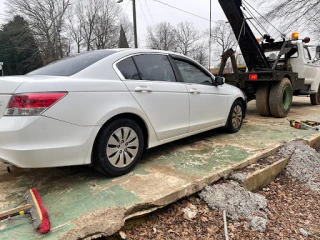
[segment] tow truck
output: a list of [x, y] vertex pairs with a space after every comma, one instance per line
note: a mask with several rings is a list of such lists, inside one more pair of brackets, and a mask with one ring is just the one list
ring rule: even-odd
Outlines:
[[[320, 57], [320, 46], [314, 46], [316, 49], [316, 56], [312, 59], [309, 49], [310, 38], [300, 39], [298, 33], [294, 32], [289, 40], [282, 36], [282, 40], [276, 41], [267, 34], [264, 34], [262, 38], [257, 40], [248, 23], [248, 19], [243, 12], [244, 8], [241, 0], [218, 0], [229, 22], [236, 37], [246, 65], [246, 70], [238, 69], [233, 49], [227, 50], [222, 56], [221, 66], [219, 71], [219, 75], [224, 77], [227, 82], [240, 88], [247, 95], [248, 101], [256, 99], [256, 107], [259, 114], [266, 117], [271, 116], [280, 118], [286, 117], [292, 105], [293, 96], [304, 95], [310, 96], [311, 104], [316, 105], [320, 105], [320, 67], [316, 64]], [[233, 68], [233, 73], [223, 73], [226, 62], [230, 57]]]

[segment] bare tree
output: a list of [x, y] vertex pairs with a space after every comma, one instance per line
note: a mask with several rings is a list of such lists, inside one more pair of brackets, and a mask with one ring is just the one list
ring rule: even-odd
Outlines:
[[91, 50], [95, 47], [93, 47], [93, 43], [95, 39], [94, 32], [95, 27], [98, 20], [99, 15], [98, 14], [100, 8], [101, 10], [102, 6], [102, 2], [99, 0], [86, 0], [84, 1], [78, 1], [77, 4], [77, 13], [78, 11], [80, 18], [81, 16], [82, 28], [82, 34], [85, 44], [87, 52]]
[[320, 0], [276, 0], [266, 1], [260, 0], [257, 2], [263, 3], [268, 6], [269, 10], [266, 15], [270, 20], [274, 19], [277, 20], [281, 20], [281, 26], [277, 27], [284, 30], [291, 29], [291, 27], [295, 27], [297, 31], [297, 27], [305, 26], [316, 23], [320, 16]]
[[198, 30], [194, 27], [193, 23], [187, 22], [183, 22], [178, 24], [176, 32], [176, 36], [177, 46], [178, 51], [187, 56], [191, 54], [196, 50], [197, 42], [197, 41], [201, 39], [201, 36]]
[[204, 66], [206, 66], [208, 65], [209, 55], [209, 50], [208, 43], [204, 40], [199, 42], [194, 50], [192, 55], [191, 57], [199, 63]]
[[[71, 39], [75, 42], [77, 51], [77, 53], [80, 53], [81, 46], [84, 39], [83, 32], [83, 18], [81, 14], [81, 10], [79, 9], [79, 5], [74, 5], [73, 7], [69, 9], [68, 14], [68, 29], [67, 31], [70, 35]], [[71, 41], [69, 45], [70, 47], [71, 43]]]
[[30, 23], [30, 27], [33, 31], [38, 42], [44, 57], [45, 62], [49, 62], [63, 57], [63, 45], [61, 42], [62, 38], [61, 36], [61, 32], [64, 26], [65, 20], [66, 11], [70, 4], [70, 0], [7, 0], [7, 5], [10, 13], [17, 13], [23, 16]]
[[97, 49], [114, 48], [118, 45], [119, 32], [120, 20], [121, 7], [114, 1], [110, 0], [101, 0], [101, 7], [98, 12], [97, 22], [94, 28], [95, 44]]
[[236, 46], [237, 41], [230, 25], [224, 21], [220, 20], [215, 23], [215, 24], [212, 30], [213, 55], [217, 61], [221, 59], [222, 52], [223, 53], [230, 48]]
[[170, 23], [166, 22], [162, 22], [158, 24], [153, 28], [151, 27], [148, 28], [147, 43], [149, 48], [154, 49], [159, 49], [163, 50], [172, 51], [176, 50], [176, 38], [175, 29]]

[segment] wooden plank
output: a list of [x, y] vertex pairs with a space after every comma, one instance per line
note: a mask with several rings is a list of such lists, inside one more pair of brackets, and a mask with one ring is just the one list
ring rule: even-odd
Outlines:
[[5, 211], [0, 213], [0, 220], [4, 218], [7, 218], [8, 216], [15, 215], [19, 215], [19, 213], [23, 211], [30, 210], [33, 206], [30, 204], [25, 204], [25, 205], [15, 208]]

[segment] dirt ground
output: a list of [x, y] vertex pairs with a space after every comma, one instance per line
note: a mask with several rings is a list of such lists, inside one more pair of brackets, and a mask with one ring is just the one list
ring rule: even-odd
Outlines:
[[[267, 186], [257, 193], [267, 200], [267, 215], [268, 222], [264, 233], [253, 230], [250, 226], [252, 220], [242, 217], [235, 219], [228, 218], [227, 222], [229, 239], [320, 239], [320, 193], [319, 188], [314, 188], [314, 183], [318, 186], [320, 172], [319, 167], [320, 155], [308, 146], [301, 143], [295, 143], [287, 145], [279, 150], [279, 154], [284, 155], [288, 154], [291, 155], [291, 162], [282, 174]], [[223, 212], [209, 208], [206, 202], [201, 199], [199, 193], [179, 201], [142, 218], [129, 220], [121, 230], [121, 231], [105, 239], [220, 239], [225, 239], [224, 229]], [[229, 182], [226, 179], [214, 184], [222, 185]], [[317, 176], [312, 180], [313, 184], [310, 183], [311, 176]], [[314, 165], [307, 170], [310, 164]], [[305, 180], [306, 175], [309, 179]]]

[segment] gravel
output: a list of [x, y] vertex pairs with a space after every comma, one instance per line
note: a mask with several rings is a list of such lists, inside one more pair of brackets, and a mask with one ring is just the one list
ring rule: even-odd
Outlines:
[[278, 156], [284, 158], [290, 157], [291, 155], [290, 161], [286, 169], [286, 174], [296, 180], [297, 180], [312, 190], [318, 192], [320, 191], [320, 154], [316, 150], [312, 148], [307, 144], [303, 142], [294, 142], [288, 143], [279, 149]]
[[267, 202], [266, 198], [258, 194], [253, 193], [240, 186], [238, 182], [232, 181], [227, 181], [227, 182], [210, 186], [207, 186], [204, 190], [199, 193], [200, 198], [202, 198], [208, 205], [212, 209], [221, 211], [226, 210], [228, 217], [235, 220], [243, 217], [251, 221], [250, 226], [251, 228], [261, 232], [265, 231], [267, 224], [267, 215], [266, 210], [267, 206]]

